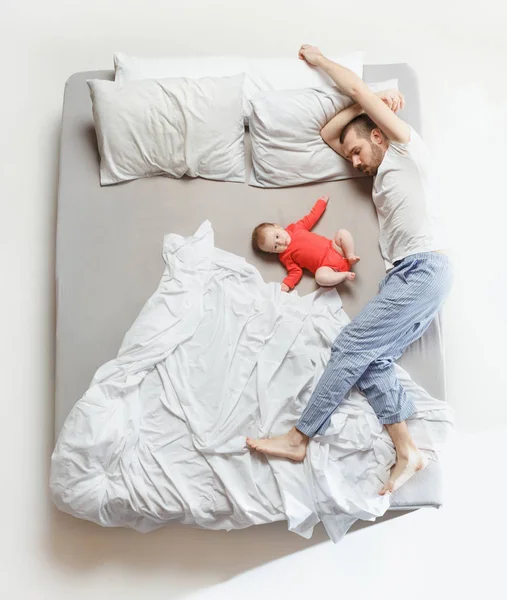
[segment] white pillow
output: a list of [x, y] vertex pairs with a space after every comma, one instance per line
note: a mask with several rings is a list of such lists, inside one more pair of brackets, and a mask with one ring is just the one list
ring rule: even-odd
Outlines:
[[[333, 80], [320, 69], [309, 65], [296, 56], [292, 58], [285, 58], [247, 59], [246, 75], [244, 88], [245, 96], [250, 102], [262, 91], [281, 90], [289, 90], [306, 88], [325, 89], [335, 85]], [[340, 57], [330, 57], [333, 61], [350, 69], [362, 79], [363, 75], [363, 52], [354, 52]], [[249, 107], [248, 114], [252, 113]]]
[[[364, 176], [347, 161], [331, 149], [321, 138], [320, 131], [329, 120], [337, 113], [353, 103], [350, 97], [341, 94], [335, 87], [320, 90], [306, 89], [287, 91], [273, 91], [260, 94], [252, 100], [252, 113], [250, 117], [250, 133], [253, 167], [250, 177], [249, 185], [260, 187], [286, 187], [312, 182], [337, 180]], [[398, 79], [368, 85], [374, 92], [398, 87]]]
[[244, 74], [231, 77], [192, 79], [171, 79], [134, 81], [123, 84], [101, 80], [88, 80], [101, 159], [100, 170], [101, 185], [107, 185], [148, 176], [163, 175], [179, 178], [185, 175], [210, 179], [239, 182], [245, 181], [244, 126], [242, 111], [242, 93]]
[[235, 75], [246, 72], [246, 59], [239, 57], [217, 57], [151, 58], [134, 57], [123, 53], [113, 53], [115, 72], [115, 82], [124, 83], [128, 81], [144, 79], [155, 79], [179, 77], [191, 78], [220, 77]]
[[[174, 77], [191, 78], [218, 77], [230, 76], [245, 73], [247, 67], [245, 59], [240, 57], [222, 57], [218, 56], [204, 57], [173, 57], [149, 58], [130, 56], [124, 53], [114, 53], [113, 58], [115, 70], [115, 82], [123, 83], [134, 80], [172, 78]], [[247, 99], [243, 97], [243, 107], [244, 115], [248, 115], [249, 107]]]
[[[261, 91], [304, 88], [309, 87], [319, 88], [332, 85], [332, 80], [319, 69], [310, 66], [295, 55], [293, 58], [280, 58], [250, 59], [239, 57], [202, 57], [180, 58], [149, 58], [133, 57], [123, 53], [115, 53], [113, 56], [115, 68], [115, 81], [122, 82], [141, 79], [175, 77], [186, 77], [190, 78], [226, 76], [244, 72], [246, 75], [244, 89], [244, 112], [246, 119], [250, 115], [251, 109], [249, 101]], [[345, 66], [362, 78], [363, 72], [363, 52], [355, 52], [331, 59]]]

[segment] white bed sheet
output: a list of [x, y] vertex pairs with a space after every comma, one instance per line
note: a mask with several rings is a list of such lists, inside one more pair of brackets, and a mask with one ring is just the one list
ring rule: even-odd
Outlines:
[[[335, 414], [325, 436], [316, 436], [310, 444], [307, 459], [300, 464], [249, 453], [244, 437], [277, 435], [295, 424], [328, 360], [331, 343], [349, 321], [336, 290], [318, 291], [303, 297], [282, 293], [278, 284], [266, 284], [254, 267], [238, 256], [215, 248], [212, 226], [206, 220], [193, 236], [166, 235], [164, 242], [165, 271], [157, 289], [125, 337], [117, 358], [100, 367], [84, 397], [76, 404], [65, 422], [52, 457], [51, 486], [53, 501], [62, 510], [105, 526], [124, 526], [147, 532], [173, 520], [208, 529], [234, 529], [286, 519], [290, 530], [309, 538], [316, 523], [322, 520], [332, 540], [337, 542], [356, 519], [374, 520], [389, 508], [389, 498], [378, 496], [379, 487], [386, 481], [395, 456], [391, 441], [363, 396], [353, 389]], [[431, 397], [397, 366], [402, 383], [413, 398], [418, 411], [408, 422], [417, 445], [435, 461], [452, 427], [452, 413], [447, 404]]]

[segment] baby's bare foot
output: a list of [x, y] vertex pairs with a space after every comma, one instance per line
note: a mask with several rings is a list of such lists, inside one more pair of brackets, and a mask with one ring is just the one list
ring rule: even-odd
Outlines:
[[355, 279], [356, 275], [356, 274], [351, 272], [347, 272], [346, 275], [346, 279], [352, 281]]
[[347, 257], [347, 261], [348, 260], [350, 265], [352, 266], [356, 264], [360, 261], [360, 257], [356, 255], [351, 255]]

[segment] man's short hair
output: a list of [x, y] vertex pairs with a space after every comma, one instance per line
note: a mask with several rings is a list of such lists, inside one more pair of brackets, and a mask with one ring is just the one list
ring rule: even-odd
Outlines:
[[266, 223], [262, 223], [255, 228], [252, 233], [252, 245], [255, 251], [261, 251], [260, 245], [265, 239], [264, 233], [265, 229], [270, 227], [274, 227], [274, 224], [265, 222]]
[[346, 136], [349, 131], [352, 130], [360, 137], [366, 139], [370, 139], [371, 133], [374, 129], [379, 129], [383, 137], [386, 137], [374, 121], [366, 114], [362, 114], [350, 121], [343, 129], [339, 138], [340, 144], [343, 144]]

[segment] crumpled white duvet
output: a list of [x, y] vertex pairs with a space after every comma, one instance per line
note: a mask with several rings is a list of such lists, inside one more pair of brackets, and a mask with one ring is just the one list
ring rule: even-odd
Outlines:
[[[77, 403], [64, 424], [52, 457], [50, 485], [54, 502], [61, 510], [105, 526], [124, 526], [147, 532], [173, 520], [208, 529], [234, 529], [286, 519], [290, 530], [309, 538], [316, 523], [322, 520], [332, 540], [337, 542], [356, 519], [374, 520], [389, 508], [389, 498], [377, 495], [382, 482], [386, 481], [395, 456], [393, 446], [364, 397], [354, 389], [340, 406], [324, 436], [316, 436], [310, 444], [307, 459], [301, 464], [248, 452], [245, 437], [279, 435], [295, 424], [329, 358], [331, 342], [349, 321], [336, 290], [322, 290], [304, 297], [280, 292], [279, 284], [265, 284], [257, 270], [242, 258], [214, 247], [212, 226], [206, 220], [193, 236], [166, 235], [164, 242], [165, 271], [158, 287], [125, 337], [117, 357], [98, 369], [87, 392]], [[408, 423], [418, 446], [435, 459], [451, 427], [451, 412], [446, 403], [433, 399], [400, 368], [399, 375], [408, 393], [412, 394], [418, 411]]]

